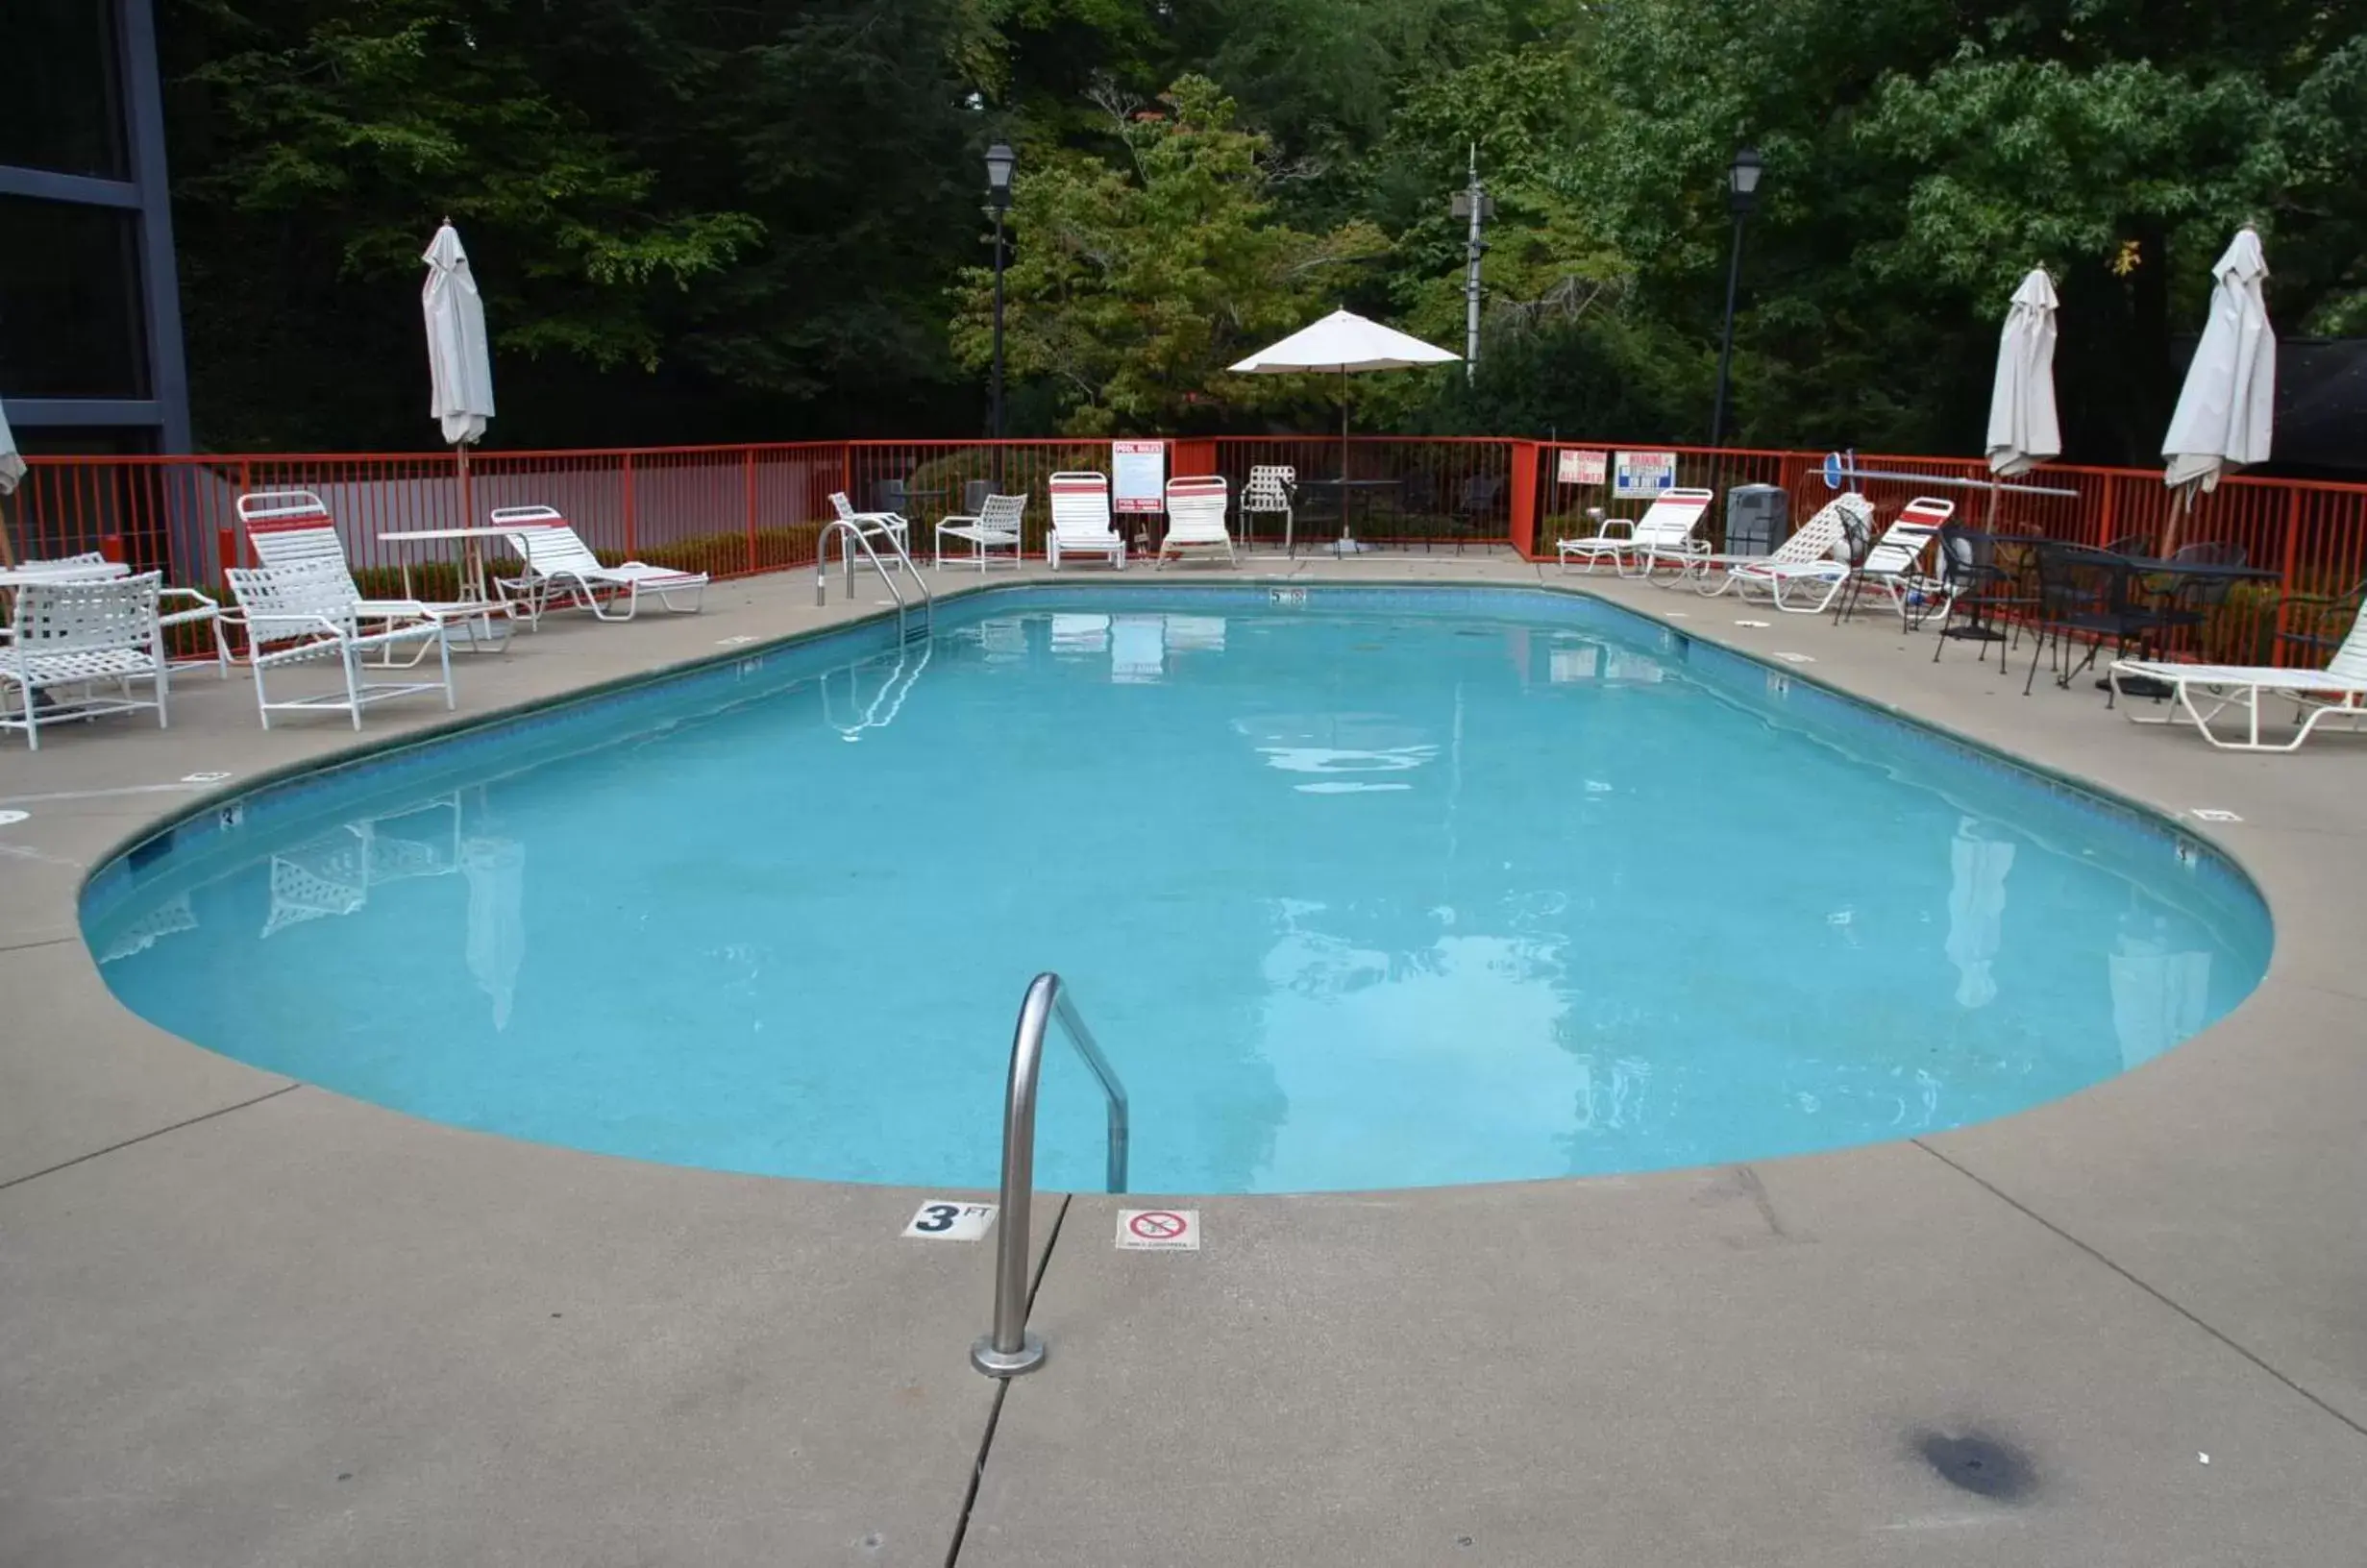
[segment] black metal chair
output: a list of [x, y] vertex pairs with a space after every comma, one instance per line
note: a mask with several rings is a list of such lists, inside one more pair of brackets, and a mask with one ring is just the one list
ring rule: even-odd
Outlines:
[[1466, 537], [1493, 531], [1504, 515], [1504, 496], [1508, 481], [1503, 475], [1484, 474], [1467, 477], [1461, 486], [1452, 516], [1457, 552], [1461, 554]]
[[1987, 644], [2005, 641], [2006, 634], [1994, 628], [1988, 618], [1998, 611], [2032, 608], [2036, 596], [2015, 592], [2021, 576], [2011, 563], [2001, 559], [1994, 537], [1952, 521], [1940, 527], [1936, 544], [1937, 583], [1946, 605], [1935, 645], [1935, 664], [1951, 637], [1982, 643], [1981, 661], [1985, 663]]
[[2138, 534], [2122, 536], [2106, 544], [2102, 549], [2105, 553], [2123, 556], [2136, 557], [2149, 555], [2154, 546], [2154, 536]]
[[875, 479], [872, 488], [873, 503], [871, 510], [881, 512], [891, 512], [900, 516], [910, 516], [910, 499], [907, 479], [899, 478]]
[[[2162, 600], [2157, 612], [2162, 633], [2202, 628], [2226, 606], [2237, 580], [2229, 576], [2176, 576], [2168, 578], [2156, 597]], [[2245, 549], [2226, 542], [2205, 541], [2181, 547], [2169, 557], [2175, 563], [2243, 568], [2249, 562]]]
[[2356, 616], [2367, 603], [2367, 580], [2362, 580], [2343, 595], [2289, 595], [2283, 600], [2285, 628], [2276, 635], [2280, 650], [2301, 666], [2323, 667], [2346, 638]]
[[[2056, 650], [2057, 685], [2064, 687], [2095, 662], [2108, 640], [2117, 653], [2159, 625], [2157, 613], [2132, 607], [2127, 557], [2086, 547], [2041, 541], [2036, 546], [2036, 602], [2034, 616], [2037, 637], [2024, 693], [2031, 694], [2037, 666], [2051, 642]], [[2091, 643], [2086, 656], [2074, 668], [2069, 661], [2072, 638], [2083, 637]]]

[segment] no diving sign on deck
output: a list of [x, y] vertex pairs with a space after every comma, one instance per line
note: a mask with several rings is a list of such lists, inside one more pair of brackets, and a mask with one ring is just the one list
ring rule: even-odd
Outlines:
[[1198, 1211], [1152, 1210], [1120, 1210], [1116, 1239], [1119, 1250], [1199, 1251], [1201, 1234]]

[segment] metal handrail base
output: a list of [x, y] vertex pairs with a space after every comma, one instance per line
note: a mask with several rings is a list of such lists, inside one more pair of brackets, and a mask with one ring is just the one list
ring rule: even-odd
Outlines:
[[1045, 1034], [1055, 1017], [1104, 1091], [1108, 1104], [1106, 1173], [1111, 1193], [1126, 1190], [1129, 1140], [1128, 1106], [1123, 1088], [1079, 1015], [1057, 973], [1045, 972], [1029, 983], [1015, 1031], [1006, 1094], [997, 1247], [993, 1329], [972, 1346], [971, 1360], [976, 1371], [991, 1377], [1010, 1379], [1041, 1366], [1048, 1354], [1041, 1338], [1027, 1331], [1036, 1107]]

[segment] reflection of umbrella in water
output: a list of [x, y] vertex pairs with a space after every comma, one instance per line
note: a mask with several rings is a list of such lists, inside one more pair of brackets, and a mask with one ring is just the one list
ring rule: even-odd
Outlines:
[[466, 959], [471, 974], [492, 1001], [495, 1029], [505, 1030], [509, 1019], [524, 948], [523, 894], [524, 845], [518, 841], [499, 838], [471, 838], [463, 845], [461, 860], [468, 886]]
[[1980, 838], [1976, 819], [1961, 818], [1951, 845], [1952, 884], [1948, 903], [1950, 927], [1946, 944], [1947, 957], [1960, 971], [1955, 999], [1964, 1009], [1985, 1007], [1997, 994], [1991, 966], [2000, 945], [2006, 898], [2006, 881], [2016, 852], [2012, 843]]
[[2147, 925], [2125, 916], [2108, 963], [2115, 1032], [2119, 1040], [2125, 1067], [2134, 1067], [2199, 1031], [2207, 1017], [2210, 953], [2206, 950], [2177, 950], [2172, 947], [2168, 919], [2156, 915]]

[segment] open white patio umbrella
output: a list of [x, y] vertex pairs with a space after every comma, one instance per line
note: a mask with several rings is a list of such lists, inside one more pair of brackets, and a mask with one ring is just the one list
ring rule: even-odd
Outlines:
[[2265, 461], [2271, 451], [2277, 341], [2265, 310], [2263, 285], [2268, 270], [2256, 232], [2246, 226], [2215, 264], [2209, 316], [2189, 368], [2164, 444], [2165, 482], [2180, 492], [2160, 546], [2165, 553], [2175, 547], [2179, 526], [2197, 491], [2209, 492], [2227, 471]]
[[1347, 530], [1348, 409], [1344, 380], [1347, 374], [1419, 367], [1460, 361], [1460, 355], [1343, 309], [1231, 365], [1232, 372], [1249, 374], [1295, 374], [1328, 372], [1342, 376], [1340, 475], [1342, 517], [1341, 550], [1345, 552], [1353, 548]]
[[468, 518], [468, 448], [481, 438], [495, 411], [488, 343], [481, 298], [457, 233], [447, 218], [421, 257], [429, 267], [422, 293], [431, 383], [431, 416], [439, 422], [443, 439], [455, 448], [462, 489], [463, 519]]
[[[8, 497], [15, 491], [27, 471], [27, 466], [19, 453], [6, 416], [4, 407], [0, 407], [0, 498]], [[0, 566], [13, 566], [15, 562], [13, 546], [5, 515], [0, 515]]]
[[[2013, 478], [2060, 453], [2061, 442], [2054, 381], [2058, 298], [2050, 277], [2043, 269], [2032, 269], [2014, 291], [2002, 331], [1987, 430], [1986, 455], [1994, 479]], [[1997, 491], [1992, 485], [1992, 508]]]

